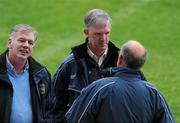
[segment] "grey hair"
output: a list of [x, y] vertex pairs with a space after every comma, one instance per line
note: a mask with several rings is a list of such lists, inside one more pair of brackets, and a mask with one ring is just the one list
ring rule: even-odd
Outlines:
[[108, 13], [103, 10], [99, 9], [93, 9], [89, 11], [88, 11], [86, 15], [85, 14], [84, 23], [86, 28], [90, 28], [94, 23], [104, 23], [108, 22], [110, 25], [111, 27], [112, 21], [112, 20]]
[[127, 67], [135, 69], [140, 69], [144, 64], [147, 58], [147, 50], [145, 49], [144, 53], [141, 57], [137, 57], [127, 45], [123, 46], [125, 47], [122, 47], [120, 51], [121, 55], [123, 55], [125, 63], [126, 63]]
[[35, 39], [36, 42], [37, 38], [37, 32], [32, 26], [25, 24], [18, 24], [14, 26], [11, 30], [9, 34], [10, 39], [11, 38], [15, 38], [14, 37], [17, 32], [33, 32]]

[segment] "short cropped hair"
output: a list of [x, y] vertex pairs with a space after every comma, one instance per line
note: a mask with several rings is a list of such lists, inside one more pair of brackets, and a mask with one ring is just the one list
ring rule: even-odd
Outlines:
[[15, 34], [18, 32], [33, 32], [35, 39], [36, 42], [37, 38], [37, 32], [32, 26], [25, 24], [18, 24], [14, 26], [11, 30], [9, 34], [9, 37], [14, 38]]
[[110, 25], [111, 27], [112, 21], [112, 20], [108, 13], [103, 10], [99, 9], [93, 9], [88, 12], [87, 13], [84, 19], [84, 23], [86, 28], [90, 28], [94, 23], [107, 23], [107, 21]]
[[126, 45], [127, 46], [122, 47], [121, 50], [122, 51], [120, 51], [124, 58], [125, 64], [126, 62], [127, 67], [135, 69], [140, 69], [144, 64], [147, 58], [147, 51], [145, 48], [144, 54], [140, 57], [135, 56], [135, 52], [134, 54], [131, 49]]

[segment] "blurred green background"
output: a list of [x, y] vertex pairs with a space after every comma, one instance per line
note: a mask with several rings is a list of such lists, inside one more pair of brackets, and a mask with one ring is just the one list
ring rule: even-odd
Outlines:
[[0, 54], [7, 48], [7, 40], [9, 31], [15, 24], [22, 23], [30, 24], [38, 30], [38, 40], [32, 55], [47, 67], [53, 76], [56, 70], [63, 60], [70, 52], [70, 48], [83, 42], [85, 37], [83, 33], [83, 20], [84, 16], [88, 10], [95, 8], [103, 9], [111, 15], [113, 22], [111, 35], [111, 39], [119, 48], [125, 42], [130, 39], [134, 39], [139, 41], [147, 48], [149, 53], [148, 60], [143, 68], [143, 70], [148, 80], [157, 86], [164, 95], [175, 117], [177, 123], [180, 123], [180, 97], [178, 96], [180, 93], [180, 75], [178, 75], [180, 71], [180, 50], [180, 15], [179, 17], [180, 9], [180, 0], [12, 0], [0, 0]]

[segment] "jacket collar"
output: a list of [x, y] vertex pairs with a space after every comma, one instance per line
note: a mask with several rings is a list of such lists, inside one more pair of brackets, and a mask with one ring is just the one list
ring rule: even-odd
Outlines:
[[102, 71], [102, 75], [105, 77], [116, 77], [127, 78], [131, 77], [138, 78], [142, 80], [145, 80], [146, 82], [146, 79], [142, 71], [135, 69], [128, 68], [124, 67], [109, 67], [111, 68], [107, 68]]
[[[74, 53], [76, 59], [77, 58], [79, 59], [82, 58], [87, 55], [87, 48], [88, 38], [86, 38], [84, 43], [82, 44], [71, 48], [73, 53]], [[111, 41], [109, 41], [108, 46], [108, 53], [106, 54], [111, 53], [117, 53], [120, 49], [114, 45]]]
[[[36, 75], [44, 70], [44, 67], [30, 56], [28, 59], [29, 65], [29, 73], [35, 77]], [[7, 49], [5, 52], [0, 55], [0, 75], [6, 76], [7, 75], [6, 60], [6, 54], [8, 51]], [[7, 80], [7, 77], [6, 78]]]
[[0, 55], [0, 74], [5, 74], [7, 72], [6, 67], [6, 54], [8, 51], [7, 49], [5, 52]]
[[117, 67], [119, 68], [113, 69], [115, 70], [111, 72], [115, 72], [113, 73], [114, 75], [112, 76], [114, 76], [117, 77], [115, 76], [120, 77], [128, 77], [126, 76], [130, 77], [128, 76], [136, 77], [140, 78], [139, 74], [139, 70], [127, 68], [121, 67]]
[[46, 75], [47, 75], [47, 70], [46, 72], [45, 67], [35, 60], [34, 58], [30, 57], [28, 58], [29, 66], [29, 71], [30, 75], [34, 80], [35, 83], [38, 84], [42, 78]]
[[[35, 60], [33, 60], [35, 59], [30, 56], [28, 59], [30, 72], [33, 72], [31, 73], [35, 74], [42, 69], [43, 66]], [[7, 72], [6, 65], [6, 55], [8, 51], [7, 49], [5, 52], [0, 55], [0, 74], [5, 73]]]

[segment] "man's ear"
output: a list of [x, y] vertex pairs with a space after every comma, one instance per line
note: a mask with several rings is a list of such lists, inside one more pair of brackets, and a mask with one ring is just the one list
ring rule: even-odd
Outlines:
[[83, 29], [85, 30], [83, 30], [85, 35], [88, 36], [89, 32], [90, 31], [86, 28]]
[[8, 42], [7, 46], [8, 44], [8, 48], [9, 50], [12, 46], [11, 47], [12, 41], [12, 39], [10, 38], [9, 37]]
[[123, 57], [124, 56], [120, 55], [119, 54], [117, 62], [117, 66], [122, 66], [123, 62]]

